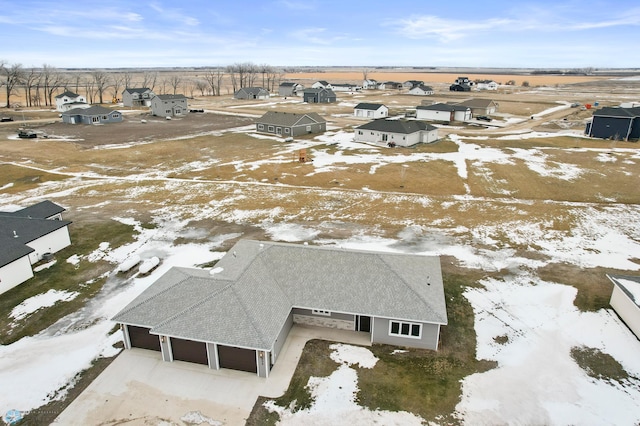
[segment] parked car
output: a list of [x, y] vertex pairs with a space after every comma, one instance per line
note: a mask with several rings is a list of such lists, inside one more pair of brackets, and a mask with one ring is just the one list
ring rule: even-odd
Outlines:
[[476, 120], [481, 120], [489, 122], [492, 121], [492, 118], [489, 117], [484, 115], [478, 115], [480, 116], [476, 116]]
[[0, 122], [12, 122], [13, 120], [13, 118], [11, 117], [1, 117], [0, 120]]

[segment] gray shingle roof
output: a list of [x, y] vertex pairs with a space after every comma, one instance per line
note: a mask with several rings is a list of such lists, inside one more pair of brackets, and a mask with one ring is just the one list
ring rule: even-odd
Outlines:
[[70, 91], [66, 91], [60, 94], [55, 97], [56, 99], [66, 97], [72, 98], [76, 98], [80, 96], [80, 95], [77, 94]]
[[358, 103], [354, 108], [354, 109], [373, 110], [377, 110], [384, 106], [383, 104], [371, 103]]
[[101, 115], [108, 115], [115, 111], [116, 113], [117, 111], [112, 109], [106, 108], [99, 105], [94, 105], [88, 108], [74, 108], [62, 113], [62, 115], [70, 115], [68, 116], [75, 115], [90, 116]]
[[35, 218], [46, 219], [60, 213], [64, 212], [66, 209], [48, 200], [43, 201], [38, 203], [16, 211], [14, 212], [0, 212], [0, 216], [6, 216], [30, 218]]
[[437, 129], [436, 127], [422, 121], [416, 120], [400, 120], [378, 119], [357, 127], [356, 129], [382, 131], [392, 133], [409, 134], [424, 130], [429, 131]]
[[205, 271], [174, 267], [113, 318], [117, 322], [151, 327], [152, 333], [200, 341], [211, 342], [270, 351], [292, 307], [308, 308], [442, 324], [447, 324], [446, 309], [439, 258], [425, 256], [357, 251], [289, 244], [243, 240], [237, 243], [215, 266], [222, 271], [212, 275]]
[[124, 88], [126, 89], [122, 92], [135, 93], [144, 93], [150, 91], [152, 91], [148, 88]]
[[[261, 123], [287, 127], [295, 126], [303, 119], [306, 117], [317, 123], [324, 123], [327, 121], [317, 113], [313, 112], [304, 114], [291, 113], [274, 111], [268, 111], [260, 118], [256, 120], [256, 123]], [[304, 124], [309, 124], [307, 119]]]
[[473, 108], [486, 108], [492, 105], [492, 104], [496, 104], [494, 100], [489, 99], [479, 98], [472, 98], [474, 99], [469, 99], [458, 103], [457, 105]]
[[179, 100], [186, 99], [185, 95], [181, 94], [174, 94], [176, 95], [170, 94], [165, 94], [161, 95], [156, 95], [157, 98], [164, 101], [165, 100]]
[[448, 111], [448, 112], [455, 111], [465, 111], [471, 108], [467, 106], [438, 103], [437, 104], [427, 105], [421, 105], [416, 107], [416, 109], [425, 110]]

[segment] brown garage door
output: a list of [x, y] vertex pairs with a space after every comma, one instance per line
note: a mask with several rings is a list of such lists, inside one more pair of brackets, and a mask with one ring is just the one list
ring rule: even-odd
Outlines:
[[176, 360], [184, 361], [201, 364], [208, 365], [208, 360], [206, 347], [205, 343], [171, 337], [171, 346], [173, 354], [173, 359]]
[[219, 364], [221, 368], [226, 368], [248, 372], [257, 373], [256, 356], [256, 351], [254, 350], [218, 345]]
[[161, 350], [160, 345], [159, 336], [155, 335], [149, 333], [150, 329], [149, 328], [127, 325], [130, 342], [132, 347], [134, 347], [159, 351]]

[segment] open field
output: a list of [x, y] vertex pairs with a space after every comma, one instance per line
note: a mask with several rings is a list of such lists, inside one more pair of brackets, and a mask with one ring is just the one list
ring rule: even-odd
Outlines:
[[[132, 253], [155, 253], [164, 258], [161, 270], [145, 280], [132, 276], [122, 280], [103, 301], [114, 312], [129, 301], [120, 296], [144, 289], [170, 265], [211, 265], [240, 238], [268, 239], [442, 256], [450, 319], [437, 354], [406, 355], [406, 370], [389, 358], [360, 379], [362, 406], [409, 410], [428, 420], [491, 423], [562, 423], [563, 417], [544, 405], [551, 397], [568, 407], [590, 407], [573, 420], [603, 420], [614, 412], [639, 412], [640, 365], [634, 355], [640, 345], [607, 306], [611, 288], [606, 273], [636, 274], [640, 266], [640, 149], [638, 143], [586, 139], [581, 135], [590, 112], [568, 107], [568, 103], [600, 101], [603, 106], [640, 98], [640, 87], [617, 79], [541, 76], [558, 79], [559, 88], [519, 88], [510, 92], [459, 94], [440, 91], [428, 100], [448, 101], [474, 96], [495, 98], [499, 101], [498, 126], [467, 124], [440, 126], [441, 139], [434, 144], [392, 149], [353, 143], [352, 128], [363, 122], [349, 116], [356, 102], [384, 102], [398, 115], [424, 98], [376, 91], [340, 96], [337, 105], [321, 106], [275, 97], [267, 101], [239, 102], [227, 96], [194, 98], [189, 105], [207, 111], [172, 120], [153, 119], [144, 111], [125, 111], [124, 123], [100, 126], [76, 126], [34, 120], [56, 120], [55, 113], [29, 110], [25, 119], [51, 137], [20, 141], [14, 134], [18, 123], [0, 124], [0, 209], [12, 209], [47, 198], [66, 207], [74, 231], [93, 233], [90, 237], [72, 234], [73, 245], [60, 255], [59, 265], [12, 291], [1, 307], [0, 340], [5, 343], [43, 331], [40, 340], [57, 338], [50, 328], [61, 317], [84, 306], [85, 299], [59, 303], [18, 321], [11, 320], [12, 307], [48, 286], [70, 290], [82, 285], [88, 300], [110, 279], [88, 284]], [[328, 119], [331, 131], [290, 141], [254, 133], [251, 119], [268, 111], [317, 111]], [[390, 389], [400, 393], [386, 377], [399, 375], [406, 385], [413, 367], [427, 384], [437, 375], [434, 393], [424, 392], [424, 386], [407, 390], [406, 406], [384, 394]], [[556, 376], [573, 389], [596, 389], [577, 396], [568, 391], [558, 395], [526, 376], [533, 364], [542, 378]], [[277, 402], [285, 406], [303, 392], [308, 377], [328, 375], [327, 364], [316, 371], [302, 361], [296, 387]], [[97, 312], [81, 322], [83, 331], [97, 330], [95, 340], [112, 341], [119, 336], [104, 335], [109, 315]], [[97, 263], [83, 263], [77, 271], [62, 259], [75, 253], [87, 260], [102, 240], [112, 244]], [[481, 391], [488, 376], [525, 406], [516, 418], [505, 395]], [[50, 400], [57, 390], [44, 387], [24, 390], [32, 409]], [[298, 79], [361, 80], [361, 73], [294, 75]], [[374, 71], [368, 76], [381, 80], [420, 78], [429, 84], [428, 76], [379, 76]], [[304, 147], [313, 161], [300, 164], [296, 153]], [[604, 391], [614, 399], [607, 408], [595, 390]], [[4, 345], [2, 356], [11, 360], [12, 343]], [[0, 380], [11, 378], [0, 364]], [[176, 253], [199, 253], [188, 260]], [[584, 336], [579, 329], [592, 329], [593, 336]], [[0, 400], [12, 402], [11, 395], [1, 395]], [[433, 403], [436, 393], [444, 403]]]

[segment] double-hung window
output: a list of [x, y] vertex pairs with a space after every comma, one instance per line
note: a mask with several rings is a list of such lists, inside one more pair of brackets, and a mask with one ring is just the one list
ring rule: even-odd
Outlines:
[[406, 322], [397, 321], [389, 321], [389, 335], [421, 339], [422, 325], [423, 324]]

